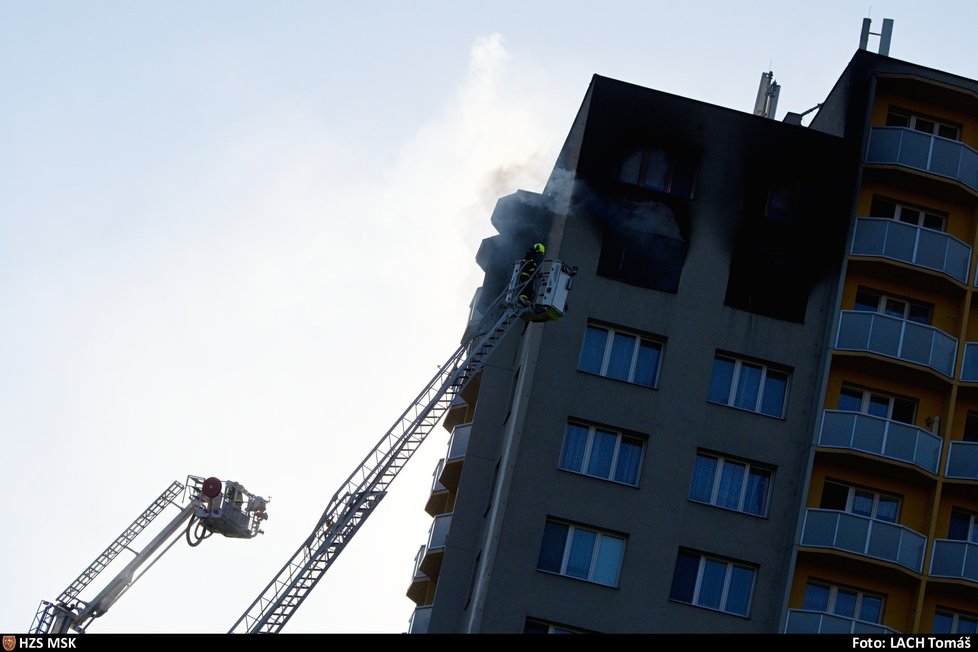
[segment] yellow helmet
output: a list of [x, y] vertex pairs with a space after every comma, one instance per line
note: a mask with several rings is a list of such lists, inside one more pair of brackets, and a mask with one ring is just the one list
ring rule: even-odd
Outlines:
[[545, 248], [544, 244], [540, 243], [536, 243], [532, 246], [532, 250], [537, 253], [544, 254], [545, 252]]

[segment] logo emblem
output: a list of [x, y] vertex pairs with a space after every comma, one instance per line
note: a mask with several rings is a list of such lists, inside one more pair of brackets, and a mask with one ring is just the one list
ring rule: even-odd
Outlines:
[[3, 635], [2, 640], [3, 649], [7, 652], [11, 652], [15, 649], [17, 640], [16, 641], [16, 636], [10, 635]]

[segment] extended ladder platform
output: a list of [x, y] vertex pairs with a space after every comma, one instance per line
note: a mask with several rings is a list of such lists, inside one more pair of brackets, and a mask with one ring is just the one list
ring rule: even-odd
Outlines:
[[229, 633], [277, 633], [282, 629], [386, 494], [391, 483], [451, 405], [453, 400], [482, 369], [488, 357], [517, 320], [548, 321], [562, 317], [575, 272], [557, 260], [542, 261], [527, 282], [517, 283], [525, 262], [516, 264], [511, 283], [487, 310], [480, 329], [459, 346], [332, 497], [310, 535], [232, 627]]
[[[189, 544], [195, 546], [215, 532], [234, 538], [251, 538], [261, 533], [260, 524], [266, 517], [266, 499], [248, 492], [237, 482], [188, 475], [186, 485], [176, 480], [157, 498], [52, 602], [41, 601], [30, 630], [31, 634], [64, 634], [72, 631], [83, 632], [91, 620], [105, 613], [132, 585], [142, 575], [135, 572], [144, 564], [148, 564], [146, 570], [175, 543], [175, 539], [186, 524], [186, 537]], [[90, 601], [83, 601], [78, 597], [124, 550], [134, 554], [134, 559]], [[131, 547], [134, 542], [166, 508], [173, 505], [180, 511], [142, 550], [136, 551]], [[178, 500], [183, 493], [190, 500], [186, 506], [181, 506]]]

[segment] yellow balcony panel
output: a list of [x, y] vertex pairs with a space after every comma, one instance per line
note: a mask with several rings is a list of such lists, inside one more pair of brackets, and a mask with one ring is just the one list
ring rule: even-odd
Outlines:
[[428, 591], [431, 580], [420, 568], [420, 564], [426, 553], [426, 545], [421, 545], [416, 555], [412, 575], [411, 583], [406, 593], [407, 597], [417, 604], [423, 604]]
[[904, 526], [842, 511], [810, 508], [805, 513], [801, 542], [802, 546], [834, 549], [898, 565], [917, 573], [921, 573], [926, 540], [925, 536]]
[[973, 480], [978, 480], [978, 442], [968, 441], [954, 441], [950, 443], [947, 465], [945, 472], [945, 476], [950, 479]]
[[978, 151], [959, 141], [928, 134], [901, 127], [872, 127], [866, 159], [866, 163], [890, 164], [903, 166], [936, 175], [958, 183], [973, 191], [978, 192]]
[[424, 634], [428, 632], [432, 606], [425, 606], [423, 607], [417, 607], [412, 614], [409, 623], [408, 633], [413, 634]]
[[835, 410], [825, 410], [819, 432], [818, 443], [819, 447], [847, 449], [863, 452], [888, 460], [911, 464], [932, 474], [937, 474], [942, 446], [942, 439], [916, 426], [861, 413]]
[[435, 517], [429, 530], [429, 537], [425, 552], [417, 568], [428, 577], [434, 580], [439, 575], [448, 534], [451, 526], [452, 513], [439, 515]]
[[841, 314], [835, 349], [846, 351], [863, 351], [899, 360], [933, 370], [948, 378], [952, 378], [958, 341], [935, 327], [879, 313], [851, 310], [844, 310]]
[[436, 466], [433, 476], [433, 480], [430, 494], [425, 506], [425, 511], [430, 515], [434, 517], [447, 512], [450, 499], [450, 493], [447, 487], [443, 485], [440, 479], [445, 462], [442, 458]]
[[939, 539], [934, 541], [933, 552], [929, 574], [934, 577], [957, 579], [978, 583], [978, 544], [961, 540]]
[[860, 217], [856, 221], [850, 254], [856, 256], [881, 257], [908, 264], [926, 270], [940, 273], [962, 284], [968, 285], [971, 247], [949, 234], [887, 218]]
[[454, 426], [448, 447], [448, 451], [440, 477], [440, 482], [451, 491], [457, 491], [464, 460], [467, 450], [471, 429], [471, 423]]
[[825, 612], [797, 609], [789, 609], [785, 632], [791, 634], [899, 634], [897, 631], [885, 626]]

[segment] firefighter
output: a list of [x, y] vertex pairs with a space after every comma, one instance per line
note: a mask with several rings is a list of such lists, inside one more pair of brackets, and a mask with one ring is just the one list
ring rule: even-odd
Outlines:
[[519, 297], [520, 302], [525, 305], [529, 305], [531, 296], [535, 294], [533, 290], [534, 283], [529, 282], [537, 270], [538, 266], [543, 260], [545, 252], [545, 245], [538, 242], [529, 247], [522, 260], [521, 269], [518, 279], [518, 287], [522, 288]]

